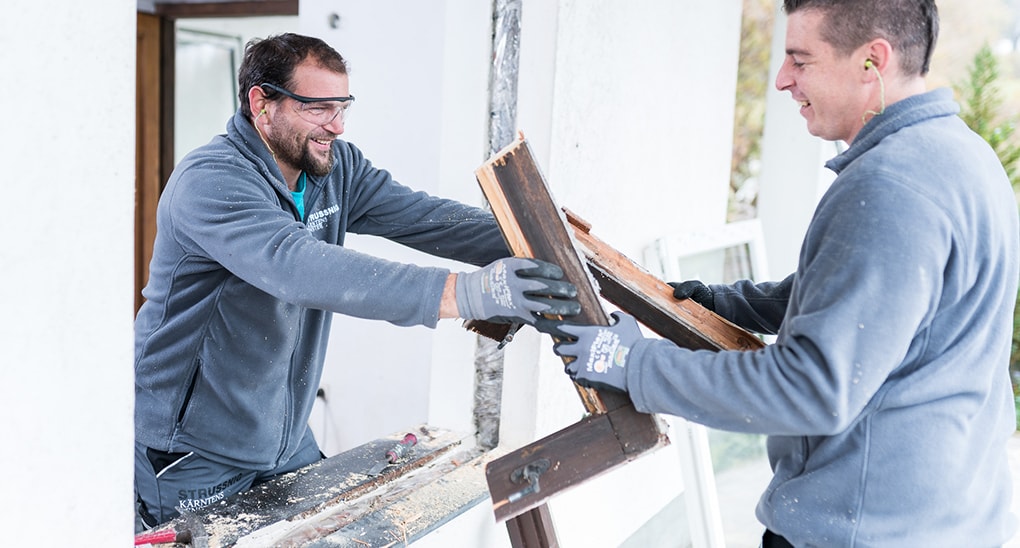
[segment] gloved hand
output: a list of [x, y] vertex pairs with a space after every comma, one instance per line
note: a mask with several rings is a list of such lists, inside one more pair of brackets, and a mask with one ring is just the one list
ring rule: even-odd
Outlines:
[[565, 371], [577, 384], [586, 387], [627, 391], [627, 377], [626, 366], [631, 348], [639, 341], [644, 338], [636, 321], [632, 316], [616, 311], [612, 316], [614, 323], [610, 326], [584, 325], [569, 324], [562, 320], [541, 320], [535, 323], [536, 329], [562, 339], [553, 346], [554, 353], [565, 358], [572, 357], [576, 359], [566, 364]]
[[691, 280], [682, 282], [668, 282], [674, 289], [673, 295], [676, 299], [681, 300], [689, 298], [708, 309], [714, 311], [714, 294], [712, 290], [700, 281]]
[[580, 305], [576, 299], [577, 291], [574, 285], [563, 280], [563, 271], [556, 265], [536, 259], [512, 257], [498, 260], [474, 272], [457, 274], [455, 296], [460, 318], [509, 323], [518, 322], [533, 324], [537, 318], [536, 314], [571, 316], [580, 313]]

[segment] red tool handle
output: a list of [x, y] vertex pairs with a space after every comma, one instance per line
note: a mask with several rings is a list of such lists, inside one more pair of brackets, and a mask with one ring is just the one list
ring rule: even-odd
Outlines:
[[386, 453], [388, 462], [392, 464], [396, 462], [405, 455], [409, 448], [413, 446], [417, 443], [417, 439], [415, 435], [411, 433], [405, 435], [402, 441], [395, 446]]
[[177, 538], [177, 533], [172, 529], [167, 529], [165, 530], [142, 533], [135, 536], [134, 545], [137, 546], [147, 544], [170, 543], [175, 542]]

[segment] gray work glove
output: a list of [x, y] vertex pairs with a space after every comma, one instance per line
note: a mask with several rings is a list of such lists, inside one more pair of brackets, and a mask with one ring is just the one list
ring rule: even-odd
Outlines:
[[692, 280], [681, 282], [668, 282], [674, 289], [673, 295], [676, 299], [681, 300], [690, 298], [704, 307], [710, 310], [714, 311], [714, 292], [707, 286], [700, 281]]
[[520, 322], [533, 324], [537, 318], [536, 313], [559, 316], [572, 316], [580, 313], [580, 305], [576, 299], [577, 291], [575, 285], [563, 280], [563, 273], [559, 266], [540, 260], [527, 258], [505, 258], [493, 262], [475, 272], [457, 274], [455, 294], [459, 316], [463, 318], [507, 323]]
[[570, 324], [562, 320], [554, 320], [542, 319], [535, 324], [536, 329], [560, 338], [553, 348], [556, 354], [564, 358], [575, 358], [565, 364], [565, 372], [580, 386], [601, 389], [611, 389], [627, 393], [627, 374], [626, 367], [631, 347], [644, 338], [636, 321], [632, 316], [616, 311], [612, 316], [614, 324], [610, 326], [584, 325]]

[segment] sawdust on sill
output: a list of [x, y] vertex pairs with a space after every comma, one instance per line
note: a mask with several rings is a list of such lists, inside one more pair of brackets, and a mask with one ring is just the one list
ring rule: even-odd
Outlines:
[[[342, 546], [370, 546], [366, 541], [350, 537], [353, 528], [348, 527], [369, 514], [377, 513], [391, 524], [392, 528], [385, 531], [388, 540], [382, 547], [405, 545], [408, 539], [458, 512], [485, 492], [484, 464], [494, 457], [475, 448], [450, 455], [394, 478], [382, 482], [368, 490], [358, 489], [374, 479], [363, 473], [351, 473], [341, 478], [323, 473], [315, 466], [299, 470], [277, 478], [278, 484], [290, 485], [303, 477], [319, 481], [325, 479], [338, 482], [313, 495], [294, 495], [286, 499], [287, 504], [313, 504], [312, 509], [286, 519], [266, 524], [266, 515], [257, 513], [267, 504], [254, 497], [248, 511], [225, 515], [211, 512], [204, 521], [209, 548], [256, 546], [278, 546], [270, 539], [291, 536], [303, 529], [307, 532], [326, 517], [339, 516], [340, 525], [315, 538], [285, 546], [304, 546], [311, 542]], [[267, 484], [252, 488], [267, 490]], [[175, 548], [188, 548], [184, 545], [173, 544]], [[258, 544], [262, 538], [270, 544]], [[335, 535], [338, 530], [347, 533]]]
[[[299, 547], [313, 542], [341, 546], [374, 546], [352, 535], [356, 529], [349, 527], [365, 516], [375, 513], [393, 526], [384, 531], [386, 542], [382, 547], [406, 545], [409, 539], [456, 513], [485, 492], [484, 463], [476, 459], [467, 466], [461, 465], [471, 460], [472, 455], [458, 455], [450, 459], [413, 472], [380, 488], [348, 500], [337, 500], [320, 508], [318, 512], [298, 519], [284, 520], [266, 525], [239, 538], [235, 546], [239, 548], [262, 546]], [[376, 537], [374, 548], [381, 548]]]

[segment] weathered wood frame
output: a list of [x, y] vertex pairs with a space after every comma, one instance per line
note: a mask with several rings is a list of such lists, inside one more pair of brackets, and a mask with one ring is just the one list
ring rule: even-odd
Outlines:
[[[765, 346], [759, 339], [691, 301], [676, 301], [672, 296], [672, 288], [591, 234], [589, 225], [575, 215], [557, 208], [522, 134], [518, 139], [477, 170], [476, 175], [514, 255], [543, 259], [560, 265], [567, 279], [577, 285], [583, 312], [578, 321], [607, 326], [608, 319], [598, 299], [598, 294], [646, 324], [650, 329], [681, 346], [696, 349], [731, 349], [752, 350]], [[523, 513], [547, 515], [544, 503], [556, 493], [579, 484], [669, 443], [662, 420], [636, 411], [625, 395], [576, 387], [589, 415], [582, 421], [489, 463], [485, 470], [497, 520], [511, 520], [510, 532], [540, 519]], [[521, 472], [540, 462], [548, 463], [537, 479], [541, 489], [529, 493]]]
[[156, 531], [169, 529], [192, 536], [191, 545], [213, 548], [232, 546], [242, 541], [245, 545], [318, 547], [405, 546], [424, 537], [460, 513], [486, 499], [486, 490], [480, 469], [494, 455], [482, 452], [460, 434], [420, 424], [412, 430], [419, 440], [394, 463], [389, 463], [387, 452], [402, 440], [404, 432], [377, 439], [254, 487], [240, 496], [234, 496], [179, 517], [159, 527]]

